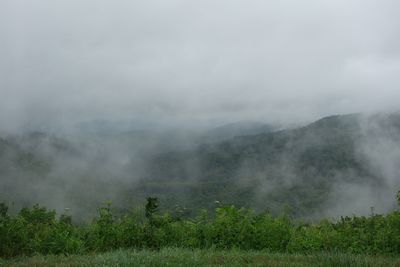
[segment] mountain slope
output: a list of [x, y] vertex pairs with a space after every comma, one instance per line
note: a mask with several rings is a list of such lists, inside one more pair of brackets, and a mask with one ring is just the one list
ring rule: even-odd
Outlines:
[[42, 133], [34, 133], [0, 139], [0, 200], [12, 201], [20, 205], [30, 205], [37, 202], [59, 210], [69, 207], [73, 215], [79, 217], [93, 217], [88, 212], [105, 201], [111, 200], [117, 209], [124, 210], [143, 202], [147, 196], [159, 196], [163, 209], [174, 210], [177, 206], [186, 207], [189, 214], [201, 208], [214, 209], [216, 201], [278, 213], [290, 206], [294, 216], [312, 218], [339, 214], [370, 213], [368, 207], [374, 206], [377, 212], [386, 212], [393, 207], [394, 194], [400, 189], [400, 114], [378, 114], [371, 116], [353, 114], [324, 118], [301, 128], [234, 137], [227, 140], [196, 145], [200, 135], [153, 134], [136, 132], [132, 133], [98, 136], [85, 136], [81, 139], [67, 140]]
[[[351, 197], [351, 191], [345, 194], [337, 190], [342, 186], [359, 186], [362, 192], [368, 195], [367, 189], [375, 189], [375, 194], [370, 196], [371, 203], [380, 208], [379, 195], [383, 192], [389, 192], [387, 181], [372, 165], [368, 155], [362, 150], [373, 140], [373, 136], [385, 136], [391, 132], [391, 137], [386, 140], [392, 142], [394, 137], [398, 137], [400, 132], [399, 115], [368, 117], [354, 114], [350, 115], [328, 117], [301, 128], [249, 136], [241, 136], [221, 143], [204, 145], [193, 151], [166, 153], [153, 158], [139, 186], [129, 193], [141, 197], [151, 194], [159, 196], [169, 207], [176, 203], [188, 207], [212, 207], [215, 200], [279, 213], [288, 203], [293, 209], [293, 214], [297, 216], [317, 216], [321, 214], [335, 214], [329, 210], [343, 204], [342, 199], [335, 200], [335, 198]], [[348, 212], [359, 212], [355, 209]], [[393, 194], [387, 197], [393, 198]]]
[[271, 125], [258, 122], [250, 121], [240, 121], [240, 122], [223, 125], [210, 130], [205, 133], [203, 137], [204, 142], [215, 142], [228, 140], [234, 137], [240, 136], [253, 135], [265, 133], [273, 132], [276, 127]]

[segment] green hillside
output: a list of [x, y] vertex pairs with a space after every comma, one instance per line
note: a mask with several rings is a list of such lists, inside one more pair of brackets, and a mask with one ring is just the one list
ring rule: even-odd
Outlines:
[[[338, 214], [368, 213], [370, 205], [376, 207], [378, 212], [389, 212], [394, 205], [393, 196], [400, 185], [397, 178], [400, 174], [397, 167], [400, 156], [400, 114], [381, 114], [369, 116], [356, 114], [327, 117], [300, 128], [269, 132], [271, 128], [256, 124], [251, 126], [264, 128], [264, 133], [236, 137], [223, 141], [198, 144], [198, 140], [206, 140], [202, 134], [176, 133], [170, 132], [154, 134], [134, 132], [67, 138], [57, 137], [43, 133], [22, 134], [0, 139], [0, 199], [18, 207], [39, 203], [61, 211], [68, 207], [75, 218], [92, 218], [95, 207], [106, 201], [112, 201], [114, 206], [122, 212], [141, 203], [148, 196], [159, 196], [164, 210], [177, 210], [191, 216], [200, 208], [214, 209], [217, 202], [251, 208], [260, 211], [267, 210], [277, 215], [284, 210], [289, 211], [296, 217], [315, 218], [334, 216]], [[240, 133], [250, 128], [243, 127]], [[238, 129], [238, 125], [228, 127]], [[213, 132], [221, 133], [220, 128]]]
[[[213, 207], [215, 201], [270, 211], [276, 213], [288, 206], [292, 207], [293, 215], [300, 216], [309, 216], [320, 213], [325, 209], [335, 184], [342, 183], [360, 184], [378, 189], [386, 186], [384, 179], [375, 172], [359, 149], [366, 142], [370, 135], [380, 135], [391, 132], [393, 136], [400, 135], [399, 115], [367, 117], [359, 115], [345, 115], [328, 117], [301, 128], [249, 136], [241, 136], [221, 143], [204, 145], [192, 151], [163, 153], [152, 159], [139, 186], [132, 188], [129, 194], [142, 198], [148, 195], [157, 195], [168, 205], [178, 204], [188, 208]], [[379, 131], [370, 127], [371, 123], [378, 124]]]

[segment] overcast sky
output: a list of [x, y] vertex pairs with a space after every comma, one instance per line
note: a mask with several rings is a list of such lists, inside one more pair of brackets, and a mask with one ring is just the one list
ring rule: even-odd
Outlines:
[[181, 0], [138, 1], [128, 0], [0, 0], [0, 129], [11, 128], [29, 124], [66, 123], [96, 119], [117, 120], [143, 119], [199, 122], [210, 120], [284, 120], [288, 121], [317, 118], [330, 114], [398, 109], [400, 102], [400, 1], [396, 0], [291, 0], [268, 1], [206, 0], [193, 1]]

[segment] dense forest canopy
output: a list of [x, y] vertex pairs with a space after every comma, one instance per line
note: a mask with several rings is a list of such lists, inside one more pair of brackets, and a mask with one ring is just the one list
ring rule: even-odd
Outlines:
[[[368, 115], [356, 114], [327, 117], [305, 126], [283, 129], [266, 124], [250, 123], [223, 126], [203, 132], [190, 132], [170, 130], [166, 132], [144, 131], [82, 133], [78, 135], [62, 136], [40, 132], [4, 136], [0, 141], [1, 198], [16, 208], [37, 203], [44, 204], [61, 211], [68, 207], [76, 218], [91, 218], [95, 207], [106, 201], [112, 201], [114, 206], [122, 212], [141, 203], [148, 196], [156, 196], [162, 201], [164, 210], [183, 208], [189, 217], [200, 208], [214, 209], [216, 201], [255, 209], [259, 211], [267, 210], [275, 214], [290, 206], [295, 216], [309, 219], [335, 216], [343, 214], [368, 214], [371, 205], [379, 212], [388, 212], [394, 207], [393, 196], [400, 185], [397, 176], [399, 172], [396, 167], [399, 160], [400, 117], [397, 113]], [[218, 132], [226, 133], [227, 129], [239, 136], [229, 136], [222, 140]]]

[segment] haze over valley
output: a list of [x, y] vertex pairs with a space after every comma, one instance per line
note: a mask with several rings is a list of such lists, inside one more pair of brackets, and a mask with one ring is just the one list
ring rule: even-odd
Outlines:
[[97, 207], [109, 201], [120, 215], [144, 203], [148, 196], [158, 197], [163, 211], [178, 212], [192, 218], [201, 209], [214, 210], [218, 205], [231, 204], [277, 215], [286, 212], [297, 218], [313, 220], [356, 214], [384, 213], [396, 209], [396, 194], [400, 189], [400, 20], [398, 16], [400, 2], [394, 0], [374, 1], [305, 1], [285, 0], [277, 2], [253, 1], [246, 3], [234, 0], [187, 2], [179, 0], [134, 2], [130, 1], [29, 1], [16, 0], [0, 2], [0, 202], [7, 202], [13, 212], [36, 203], [61, 212], [67, 210], [77, 222], [88, 220], [95, 215]]

